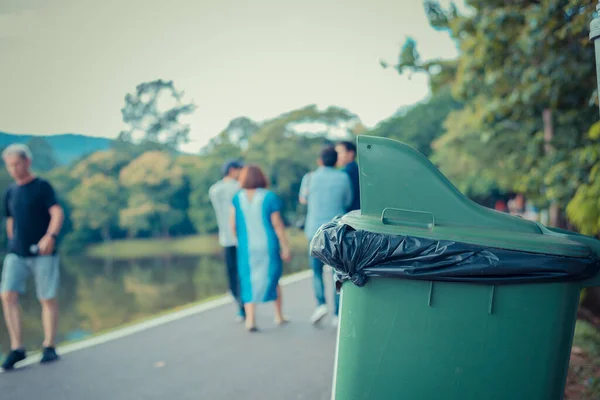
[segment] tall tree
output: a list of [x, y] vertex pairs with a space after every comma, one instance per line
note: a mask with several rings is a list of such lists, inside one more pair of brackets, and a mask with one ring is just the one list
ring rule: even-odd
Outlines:
[[[287, 217], [294, 218], [298, 203], [297, 199], [301, 179], [306, 172], [316, 167], [316, 161], [321, 147], [328, 142], [327, 137], [334, 130], [349, 129], [348, 136], [364, 131], [356, 115], [342, 108], [332, 107], [322, 110], [313, 104], [305, 107], [287, 112], [271, 119], [259, 123], [243, 117], [232, 120], [225, 130], [208, 145], [202, 153], [202, 159], [196, 161], [198, 170], [190, 177], [191, 187], [189, 216], [199, 232], [213, 232], [216, 228], [216, 220], [208, 196], [209, 186], [222, 177], [221, 166], [226, 159], [235, 158], [258, 164], [264, 168], [272, 187], [282, 197]], [[308, 133], [306, 126], [317, 127], [317, 132], [313, 129]]]
[[[523, 192], [541, 206], [557, 205], [563, 209], [573, 197], [578, 186], [588, 178], [591, 170], [573, 155], [590, 140], [587, 133], [592, 123], [597, 120], [597, 109], [593, 106], [595, 73], [594, 52], [589, 46], [588, 29], [593, 12], [594, 2], [587, 0], [554, 0], [549, 2], [527, 1], [514, 2], [471, 0], [466, 2], [470, 10], [461, 16], [455, 6], [445, 10], [437, 1], [425, 1], [425, 8], [432, 27], [449, 31], [459, 47], [456, 74], [452, 84], [453, 94], [466, 105], [462, 119], [477, 116], [477, 120], [469, 122], [472, 128], [469, 132], [446, 132], [455, 149], [467, 148], [493, 173], [492, 178], [498, 182], [507, 181], [507, 189]], [[425, 68], [430, 71], [436, 66], [436, 60], [426, 63], [415, 57], [416, 61], [405, 55], [401, 60], [399, 70]], [[544, 125], [544, 115], [551, 116]]]
[[588, 135], [589, 142], [573, 156], [577, 163], [589, 169], [590, 173], [583, 178], [572, 200], [567, 207], [567, 213], [571, 221], [580, 229], [583, 234], [596, 236], [600, 235], [600, 127], [600, 121], [592, 126]]
[[113, 149], [108, 149], [110, 150], [98, 151], [92, 154], [75, 164], [70, 170], [71, 178], [79, 180], [88, 178], [97, 174], [101, 174], [117, 178], [119, 176], [120, 170], [128, 164], [131, 160], [131, 154]]
[[435, 93], [432, 97], [401, 114], [383, 121], [368, 134], [385, 137], [399, 140], [414, 147], [422, 153], [429, 157], [432, 151], [431, 146], [432, 142], [443, 134], [444, 130], [443, 124], [450, 112], [460, 108], [462, 105], [453, 98], [448, 88]]
[[236, 152], [247, 149], [249, 140], [260, 128], [260, 124], [247, 117], [239, 117], [230, 121], [227, 127], [218, 135], [210, 141], [206, 148], [202, 150], [203, 154], [217, 155], [214, 153], [225, 153], [224, 156], [228, 156], [231, 151]]
[[173, 203], [184, 184], [184, 177], [182, 168], [174, 163], [172, 156], [165, 152], [152, 151], [143, 154], [120, 171], [120, 184], [129, 190], [129, 195], [126, 208], [120, 211], [120, 223], [123, 228], [128, 230], [132, 235], [145, 231], [157, 235], [168, 235], [170, 227], [179, 223], [185, 218], [185, 210], [174, 207]]
[[103, 240], [107, 241], [111, 239], [111, 228], [118, 224], [119, 211], [122, 205], [122, 192], [116, 179], [99, 173], [85, 179], [70, 193], [69, 197], [72, 207], [72, 212], [71, 216], [75, 229], [85, 229], [100, 230]]
[[156, 80], [139, 84], [134, 93], [125, 95], [125, 104], [121, 111], [124, 122], [131, 127], [127, 130], [121, 132], [118, 141], [130, 142], [137, 141], [155, 143], [160, 143], [172, 148], [176, 148], [181, 144], [188, 143], [190, 126], [180, 121], [181, 117], [192, 114], [197, 107], [192, 103], [183, 102], [184, 92], [175, 89], [173, 81]]
[[[215, 214], [208, 194], [210, 186], [222, 178], [221, 166], [225, 158], [214, 157], [211, 155], [206, 155], [202, 157], [180, 157], [177, 162], [183, 169], [190, 182], [190, 187], [188, 217], [194, 226], [197, 232], [204, 234], [207, 233], [214, 233], [217, 229], [217, 223]], [[234, 154], [239, 157], [240, 153], [239, 150]]]
[[[303, 108], [290, 111], [263, 123], [258, 131], [250, 137], [248, 149], [243, 154], [247, 161], [260, 164], [265, 170], [275, 191], [279, 194], [282, 199], [285, 210], [291, 215], [297, 207], [299, 186], [303, 175], [308, 171], [316, 167], [316, 163], [321, 147], [327, 143], [330, 131], [341, 126], [354, 125], [358, 119], [356, 115], [344, 109], [336, 107], [331, 107], [321, 111], [314, 104]], [[307, 132], [302, 129], [307, 124], [321, 128], [316, 133]]]
[[510, 176], [505, 175], [503, 180], [499, 181], [494, 178], [497, 176], [496, 172], [485, 165], [480, 154], [482, 148], [479, 133], [479, 122], [482, 112], [482, 103], [475, 102], [475, 104], [470, 104], [465, 108], [450, 112], [443, 124], [441, 133], [448, 132], [433, 141], [431, 145], [433, 152], [430, 159], [460, 191], [471, 198], [486, 198], [495, 188], [510, 186]]

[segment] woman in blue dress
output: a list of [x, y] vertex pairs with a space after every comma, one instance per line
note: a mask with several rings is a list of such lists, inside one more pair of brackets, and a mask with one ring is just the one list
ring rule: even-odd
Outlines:
[[251, 332], [257, 331], [255, 316], [255, 303], [275, 302], [275, 320], [279, 325], [287, 322], [282, 313], [282, 299], [279, 281], [282, 274], [282, 262], [291, 260], [290, 248], [286, 236], [284, 224], [281, 215], [281, 201], [275, 193], [266, 189], [268, 185], [266, 178], [260, 168], [251, 164], [242, 169], [239, 179], [241, 190], [234, 196], [231, 217], [232, 230], [237, 237], [238, 245], [237, 251], [238, 263], [238, 272], [240, 281], [241, 297], [246, 313], [246, 329]]

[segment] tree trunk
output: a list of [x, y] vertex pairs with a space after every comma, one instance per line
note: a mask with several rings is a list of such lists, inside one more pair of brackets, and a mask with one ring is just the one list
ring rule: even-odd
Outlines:
[[[544, 148], [546, 155], [551, 154], [554, 150], [552, 145], [552, 141], [554, 136], [553, 122], [552, 115], [552, 109], [548, 108], [543, 110], [544, 139]], [[555, 227], [560, 227], [565, 224], [561, 224], [561, 211], [559, 206], [556, 201], [552, 201], [549, 211], [549, 225]]]

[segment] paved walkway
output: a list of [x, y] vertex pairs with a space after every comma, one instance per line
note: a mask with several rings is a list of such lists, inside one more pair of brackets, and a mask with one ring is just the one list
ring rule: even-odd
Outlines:
[[[272, 304], [259, 306], [258, 321], [261, 332], [254, 334], [247, 333], [240, 324], [233, 321], [234, 307], [225, 300], [214, 301], [215, 309], [188, 311], [188, 315], [177, 319], [168, 316], [150, 323], [97, 339], [95, 345], [88, 341], [65, 349], [62, 360], [54, 364], [42, 366], [30, 359], [29, 364], [10, 372], [0, 374], [0, 399], [89, 400], [156, 400], [241, 399], [245, 400], [294, 399], [330, 400], [336, 332], [328, 323], [319, 328], [311, 325], [308, 320], [314, 307], [310, 277], [305, 273], [306, 278], [283, 286], [284, 308], [291, 321], [289, 325], [278, 327], [273, 323]], [[165, 323], [165, 319], [176, 319]]]

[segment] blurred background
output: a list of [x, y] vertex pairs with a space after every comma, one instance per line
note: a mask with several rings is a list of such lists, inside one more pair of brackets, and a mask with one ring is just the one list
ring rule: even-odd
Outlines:
[[[463, 193], [484, 206], [597, 237], [600, 230], [600, 132], [593, 47], [587, 37], [596, 2], [589, 0], [518, 1], [470, 0], [462, 2], [409, 0], [336, 1], [224, 0], [151, 2], [147, 1], [2, 0], [0, 14], [0, 148], [12, 143], [27, 143], [33, 152], [35, 172], [52, 182], [68, 215], [60, 244], [63, 263], [60, 342], [74, 341], [226, 292], [227, 284], [216, 237], [216, 219], [208, 197], [208, 187], [221, 177], [221, 164], [232, 157], [259, 164], [268, 172], [272, 187], [282, 198], [295, 254], [285, 273], [306, 269], [306, 241], [294, 224], [305, 210], [296, 201], [302, 175], [314, 168], [320, 147], [364, 133], [405, 141], [426, 155]], [[569, 399], [596, 399], [600, 389], [600, 290], [589, 289], [583, 293], [568, 388]], [[33, 295], [23, 298], [25, 342], [32, 349], [41, 342], [39, 307]], [[6, 328], [0, 319], [0, 351], [8, 350]], [[0, 191], [11, 182], [3, 168], [0, 172]], [[2, 228], [0, 242], [7, 242]]]

